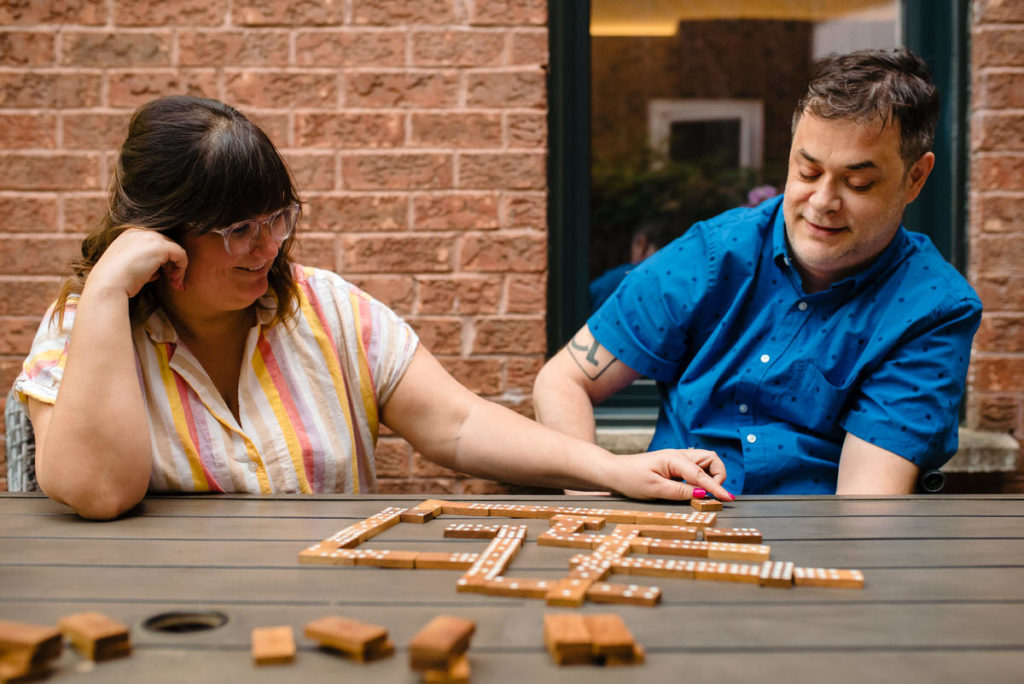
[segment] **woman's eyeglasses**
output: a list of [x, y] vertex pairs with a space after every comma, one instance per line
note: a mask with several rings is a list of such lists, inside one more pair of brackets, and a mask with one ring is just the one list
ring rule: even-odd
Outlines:
[[240, 256], [250, 253], [254, 247], [263, 229], [266, 228], [270, 236], [279, 244], [288, 238], [293, 232], [301, 212], [300, 204], [294, 203], [261, 219], [247, 219], [222, 228], [215, 228], [210, 231], [219, 234], [223, 237], [226, 251], [233, 256]]

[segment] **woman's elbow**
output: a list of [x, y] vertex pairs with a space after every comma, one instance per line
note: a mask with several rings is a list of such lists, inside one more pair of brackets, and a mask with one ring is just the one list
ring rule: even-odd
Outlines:
[[140, 503], [145, 494], [145, 489], [138, 491], [113, 490], [106, 487], [90, 487], [73, 491], [39, 477], [39, 487], [50, 499], [68, 506], [80, 517], [90, 520], [101, 521], [114, 519], [129, 511]]

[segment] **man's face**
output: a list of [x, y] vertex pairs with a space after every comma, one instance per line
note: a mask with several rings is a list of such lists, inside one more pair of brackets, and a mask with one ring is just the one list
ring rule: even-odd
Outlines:
[[934, 154], [926, 152], [908, 171], [899, 153], [899, 124], [893, 121], [883, 129], [879, 122], [862, 122], [846, 119], [822, 119], [805, 112], [798, 122], [793, 138], [783, 208], [789, 245], [807, 292], [819, 291], [869, 265], [885, 248], [897, 232], [905, 206], [917, 196], [934, 163]]

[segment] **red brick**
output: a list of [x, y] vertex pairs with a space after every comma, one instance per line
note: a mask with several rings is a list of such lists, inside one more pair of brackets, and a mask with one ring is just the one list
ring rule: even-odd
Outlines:
[[243, 113], [250, 121], [264, 132], [279, 149], [283, 147], [290, 147], [291, 133], [292, 129], [288, 114], [284, 112], [278, 113], [265, 110], [258, 110], [246, 109]]
[[504, 232], [497, 234], [467, 235], [464, 240], [461, 256], [461, 265], [463, 270], [505, 273], [510, 272], [540, 272], [546, 268], [547, 252], [546, 235], [527, 232], [514, 233]]
[[119, 149], [127, 135], [130, 113], [116, 114], [86, 113], [80, 114], [67, 113], [62, 116], [63, 130], [63, 146], [68, 149], [115, 150]]
[[494, 194], [463, 194], [419, 195], [414, 198], [414, 218], [412, 228], [422, 230], [484, 230], [498, 227], [497, 205], [498, 199]]
[[374, 30], [340, 31], [299, 32], [296, 36], [296, 62], [302, 66], [329, 67], [372, 67], [405, 66], [406, 38], [405, 33], [401, 31], [378, 31]]
[[466, 479], [459, 483], [459, 493], [465, 495], [507, 495], [512, 493], [514, 487], [506, 484], [493, 481], [473, 478], [474, 479]]
[[11, 67], [37, 67], [50, 66], [55, 63], [55, 34], [51, 32], [20, 31], [16, 32], [6, 31], [0, 31], [0, 65]]
[[189, 30], [179, 33], [179, 64], [186, 67], [259, 66], [286, 66], [289, 61], [289, 32], [276, 30], [260, 31]]
[[293, 252], [293, 260], [301, 264], [339, 272], [338, 265], [337, 251], [335, 245], [335, 236], [314, 235], [300, 233], [295, 250]]
[[0, 187], [13, 190], [49, 190], [92, 189], [100, 187], [99, 174], [99, 156], [95, 154], [44, 154], [10, 153], [0, 155]]
[[[51, 114], [5, 114], [0, 116], [0, 148], [11, 150], [39, 148], [52, 149], [56, 147], [56, 117]], [[4, 215], [5, 221], [8, 216]]]
[[976, 393], [972, 402], [975, 406], [972, 412], [976, 414], [976, 418], [973, 422], [976, 429], [1004, 432], [1011, 432], [1019, 426], [1022, 413], [1022, 404], [1019, 396], [982, 394]]
[[171, 25], [184, 26], [210, 26], [222, 24], [227, 13], [228, 5], [227, 0], [175, 0], [171, 3], [164, 0], [132, 0], [128, 2], [114, 2], [114, 23], [123, 26], [155, 26], [159, 27]]
[[107, 20], [107, 0], [62, 0], [58, 1], [16, 0], [9, 0], [0, 4], [0, 25], [68, 24], [89, 25], [104, 24]]
[[[20, 355], [16, 356], [10, 356], [0, 357], [0, 387], [8, 388], [12, 387], [15, 379], [20, 372], [23, 360], [23, 356]], [[6, 391], [1, 394], [6, 397]]]
[[547, 98], [545, 73], [539, 69], [487, 72], [478, 72], [467, 74], [467, 106], [474, 106], [507, 108], [516, 107], [546, 107]]
[[218, 76], [214, 70], [184, 70], [172, 71], [160, 70], [152, 71], [110, 72], [108, 79], [108, 96], [110, 105], [114, 107], [134, 108], [157, 97], [171, 93], [175, 93], [200, 97], [218, 97]]
[[985, 311], [990, 312], [1024, 311], [1024, 274], [994, 274], [984, 273], [972, 278], [972, 283], [982, 300]]
[[1018, 392], [1021, 388], [1020, 378], [1024, 378], [1024, 357], [988, 355], [981, 358], [976, 358], [971, 361], [972, 391], [993, 392]]
[[463, 327], [461, 319], [450, 317], [427, 317], [419, 316], [408, 321], [420, 338], [421, 342], [427, 350], [436, 355], [452, 355], [461, 353], [462, 343]]
[[232, 15], [236, 24], [252, 26], [319, 26], [338, 25], [344, 22], [344, 7], [346, 3], [335, 0], [305, 0], [301, 2], [279, 2], [271, 0], [232, 0]]
[[347, 155], [342, 157], [343, 180], [344, 188], [360, 190], [404, 190], [447, 189], [452, 187], [452, 160], [449, 154], [421, 153], [409, 153], [407, 154], [381, 154]]
[[311, 201], [303, 216], [302, 222], [305, 229], [322, 232], [364, 232], [405, 230], [408, 222], [407, 215], [408, 200], [405, 196], [385, 195], [348, 195], [338, 196], [330, 195], [318, 197]]
[[412, 49], [412, 64], [419, 66], [458, 66], [467, 67], [500, 66], [503, 60], [505, 37], [503, 33], [477, 30], [462, 30], [458, 31], [425, 31], [411, 33]]
[[417, 478], [443, 478], [460, 479], [465, 477], [465, 475], [439, 465], [428, 460], [420, 453], [416, 453], [413, 462], [413, 475]]
[[1007, 28], [1002, 27], [976, 29], [972, 31], [971, 50], [971, 64], [974, 69], [997, 66], [1024, 66], [1024, 27]]
[[994, 72], [989, 71], [976, 74], [974, 89], [972, 93], [974, 111], [983, 108], [1024, 108], [1024, 74], [1018, 71], [1012, 72]]
[[972, 135], [973, 149], [977, 150], [1012, 151], [1019, 151], [1024, 150], [1024, 114], [993, 112], [976, 114], [972, 127]]
[[14, 72], [0, 74], [0, 108], [81, 108], [98, 106], [100, 102], [101, 80], [99, 74], [73, 73], [59, 73]]
[[0, 317], [0, 354], [26, 355], [30, 348], [41, 319], [37, 317], [21, 317], [17, 318], [7, 317]]
[[61, 232], [70, 233], [88, 233], [96, 229], [106, 213], [107, 205], [107, 193], [97, 193], [92, 195], [65, 195], [63, 199], [64, 209], [64, 224]]
[[973, 0], [972, 9], [974, 21], [979, 23], [992, 22], [1021, 22], [1024, 18], [1024, 0]]
[[972, 246], [971, 260], [976, 266], [979, 272], [989, 275], [1000, 273], [1024, 273], [1024, 243], [1019, 234], [1001, 234], [997, 235], [985, 235], [973, 241]]
[[515, 66], [528, 65], [546, 66], [549, 62], [548, 43], [548, 34], [547, 30], [537, 29], [539, 30], [512, 32], [511, 37], [511, 56], [510, 63]]
[[[22, 316], [33, 317], [38, 323], [49, 306], [55, 301], [62, 278], [58, 277], [47, 277], [20, 275], [10, 276], [0, 276], [0, 316]], [[25, 266], [19, 265], [19, 271], [25, 272]]]
[[991, 190], [1024, 190], [1024, 155], [1015, 156], [990, 154], [978, 155], [973, 156], [972, 186], [978, 191]]
[[409, 476], [412, 470], [411, 466], [413, 453], [411, 446], [405, 441], [399, 438], [381, 438], [375, 447], [374, 458], [377, 478], [405, 478]]
[[508, 227], [545, 228], [547, 224], [547, 210], [546, 197], [542, 192], [535, 193], [507, 194], [506, 199], [506, 205], [504, 213], [507, 217]]
[[419, 297], [418, 314], [493, 314], [499, 312], [501, 298], [502, 276], [479, 276], [453, 275], [444, 277], [420, 277], [419, 282]]
[[300, 191], [325, 190], [337, 189], [336, 162], [335, 154], [328, 152], [296, 152], [282, 154], [289, 168]]
[[[0, 196], [0, 215], [3, 219], [0, 223], [0, 233], [7, 232], [54, 232], [57, 227], [58, 206], [56, 197], [38, 197], [26, 196], [20, 193], [12, 196]], [[4, 124], [0, 121], [0, 130], [4, 129]]]
[[287, 72], [231, 71], [226, 73], [224, 90], [228, 101], [237, 107], [242, 106], [277, 108], [285, 103], [290, 107], [311, 107], [332, 108], [336, 106], [338, 101], [338, 83], [336, 75], [317, 72]]
[[474, 5], [474, 12], [471, 23], [489, 25], [507, 25], [514, 26], [528, 24], [541, 26], [547, 23], [547, 0], [477, 0]]
[[17, 237], [8, 236], [0, 236], [0, 274], [22, 274], [39, 275], [62, 274], [68, 272], [68, 265], [72, 259], [80, 255], [81, 237], [49, 236]]
[[429, 108], [454, 106], [458, 104], [458, 81], [455, 71], [425, 71], [424, 72], [382, 73], [367, 72], [347, 74], [345, 89], [345, 104], [349, 107], [422, 107]]
[[506, 366], [506, 388], [510, 391], [518, 390], [527, 394], [531, 394], [536, 377], [544, 363], [543, 355], [509, 357]]
[[393, 273], [448, 272], [452, 270], [453, 241], [449, 238], [437, 236], [397, 235], [382, 237], [367, 235], [342, 235], [342, 273]]
[[394, 479], [387, 478], [378, 480], [377, 493], [384, 494], [452, 494], [455, 490], [455, 483], [448, 479], [432, 479], [416, 480]]
[[1005, 196], [1001, 195], [983, 195], [975, 199], [975, 219], [972, 224], [987, 233], [1010, 233], [1024, 230], [1020, 219], [1024, 214], [1024, 195]]
[[541, 153], [468, 153], [459, 154], [459, 187], [471, 189], [510, 189], [514, 190], [541, 189], [546, 187], [546, 176], [545, 155]]
[[535, 113], [531, 112], [508, 114], [508, 147], [516, 147], [547, 148], [547, 115], [543, 113]]
[[455, 148], [477, 148], [498, 147], [502, 146], [502, 133], [501, 118], [499, 114], [463, 113], [414, 113], [411, 118], [411, 127], [410, 146], [448, 147]]
[[382, 25], [388, 26], [414, 24], [453, 24], [457, 18], [454, 0], [361, 0], [353, 5], [353, 24]]
[[984, 315], [979, 329], [974, 340], [974, 347], [975, 351], [994, 352], [1024, 352], [1024, 312], [1016, 314], [1002, 315], [988, 314]]
[[355, 285], [380, 301], [397, 313], [404, 315], [412, 313], [416, 297], [416, 288], [413, 278], [409, 276], [360, 276], [354, 275], [346, 278]]
[[298, 113], [295, 117], [296, 145], [303, 147], [342, 148], [367, 148], [396, 147], [402, 145], [404, 138], [404, 116], [396, 113]]
[[547, 284], [547, 273], [526, 275], [517, 275], [508, 277], [507, 313], [543, 314], [546, 310]]
[[453, 358], [443, 357], [439, 360], [452, 376], [461, 384], [477, 394], [485, 396], [499, 394], [503, 390], [502, 375], [502, 361], [494, 358]]
[[476, 320], [472, 351], [476, 354], [498, 354], [507, 353], [520, 354], [543, 353], [546, 349], [546, 331], [544, 318], [539, 316], [522, 316], [518, 317], [504, 317], [482, 318]]
[[61, 63], [68, 66], [119, 67], [129, 64], [136, 68], [143, 67], [166, 66], [170, 65], [171, 37], [169, 33], [105, 32], [84, 32], [67, 31], [62, 34]]

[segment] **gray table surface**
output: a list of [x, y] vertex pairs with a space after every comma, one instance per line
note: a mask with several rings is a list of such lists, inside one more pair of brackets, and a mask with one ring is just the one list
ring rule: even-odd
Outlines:
[[[543, 648], [542, 615], [551, 609], [541, 601], [455, 592], [459, 571], [299, 565], [298, 551], [388, 506], [413, 506], [426, 496], [308, 496], [304, 497], [176, 496], [147, 498], [136, 513], [114, 522], [81, 521], [66, 508], [39, 496], [0, 494], [0, 618], [54, 625], [61, 615], [100, 610], [131, 627], [135, 653], [128, 658], [93, 665], [67, 649], [48, 682], [195, 682], [332, 681], [417, 682], [408, 666], [406, 646], [418, 629], [438, 613], [462, 615], [478, 622], [470, 653], [473, 682], [599, 682], [624, 680], [746, 682], [1024, 682], [1024, 496], [941, 496], [884, 498], [746, 497], [721, 511], [718, 527], [757, 527], [772, 548], [772, 558], [809, 566], [856, 568], [866, 572], [866, 589], [776, 588], [694, 580], [612, 576], [610, 581], [655, 584], [663, 589], [662, 603], [656, 607], [585, 604], [581, 611], [619, 613], [648, 654], [646, 665], [625, 667], [555, 666]], [[386, 626], [398, 649], [395, 657], [358, 665], [321, 651], [301, 634], [304, 623], [333, 613]], [[447, 523], [482, 520], [444, 515], [425, 525], [400, 524], [360, 547], [429, 551], [481, 551], [487, 541], [442, 538]], [[575, 550], [536, 545], [547, 520], [529, 520], [529, 538], [507, 575], [559, 578]], [[300, 649], [292, 665], [256, 667], [250, 657], [250, 630], [269, 625], [293, 625]], [[168, 611], [221, 611], [229, 621], [216, 630], [174, 634], [146, 630], [145, 619]], [[594, 497], [473, 497], [444, 497], [459, 500], [685, 511], [690, 507]]]

